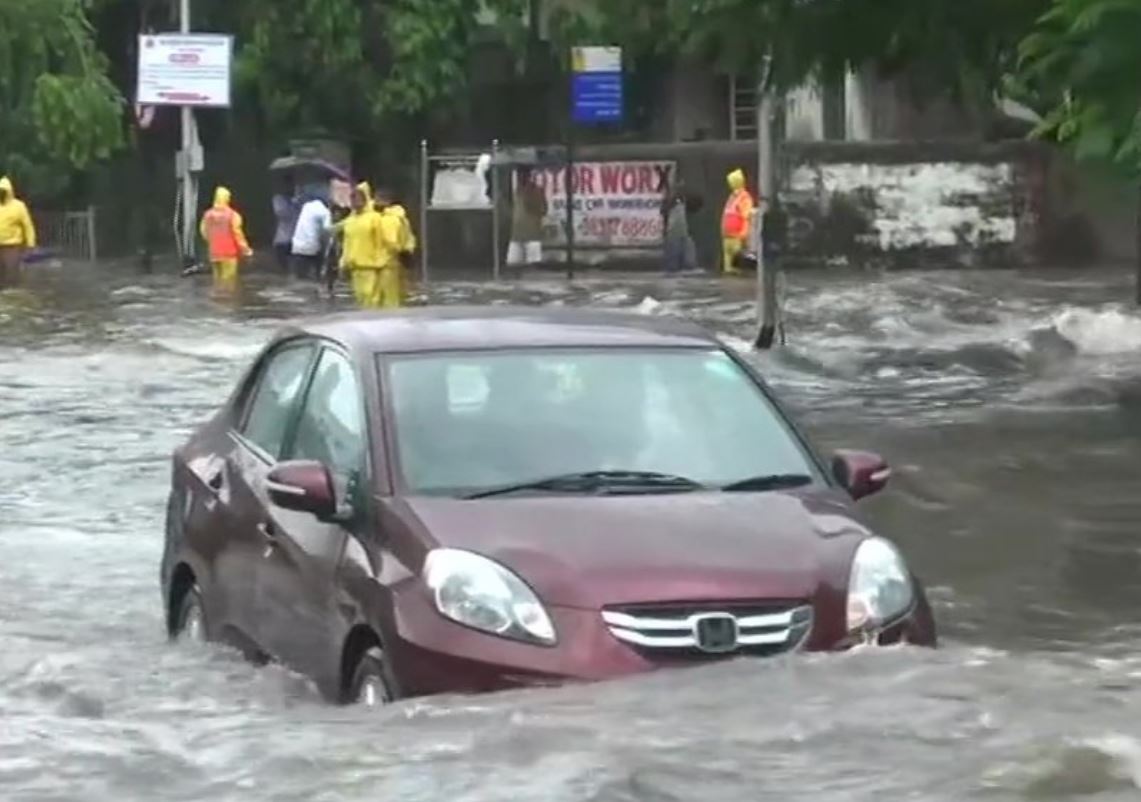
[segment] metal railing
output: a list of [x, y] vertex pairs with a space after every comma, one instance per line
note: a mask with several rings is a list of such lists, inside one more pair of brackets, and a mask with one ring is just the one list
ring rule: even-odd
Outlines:
[[94, 205], [82, 211], [42, 211], [32, 210], [39, 247], [63, 258], [82, 260], [94, 263], [97, 257], [96, 212]]

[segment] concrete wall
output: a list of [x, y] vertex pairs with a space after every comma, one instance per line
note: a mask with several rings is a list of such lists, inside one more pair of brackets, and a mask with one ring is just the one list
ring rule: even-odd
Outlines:
[[1001, 145], [957, 145], [949, 143], [804, 143], [787, 145], [783, 167], [786, 180], [782, 195], [789, 222], [788, 260], [790, 264], [831, 264], [884, 267], [1020, 266], [1038, 262], [1046, 217], [1042, 179], [1048, 166], [1048, 154], [1042, 148], [1020, 142]]
[[[788, 218], [788, 239], [784, 259], [790, 269], [831, 265], [864, 268], [1004, 268], [1089, 264], [1133, 258], [1136, 192], [1111, 180], [1094, 181], [1087, 171], [1075, 169], [1057, 150], [1035, 143], [1014, 141], [996, 144], [940, 142], [901, 143], [807, 142], [785, 144], [781, 159], [781, 199]], [[719, 217], [726, 194], [725, 176], [730, 169], [744, 167], [754, 190], [757, 158], [754, 142], [719, 142], [594, 145], [577, 148], [578, 159], [593, 161], [650, 159], [675, 161], [678, 173], [704, 201], [690, 222], [702, 268], [714, 269], [719, 256]], [[433, 269], [442, 274], [487, 277], [491, 270], [491, 216], [486, 213], [449, 212], [433, 214], [430, 236]], [[510, 204], [507, 196], [501, 199], [501, 247], [506, 249]], [[652, 258], [638, 263], [610, 260], [604, 267], [658, 266]], [[558, 160], [557, 149], [546, 156]]]

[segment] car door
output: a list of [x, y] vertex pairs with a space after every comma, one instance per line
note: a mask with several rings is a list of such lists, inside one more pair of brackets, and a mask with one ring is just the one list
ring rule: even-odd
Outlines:
[[265, 651], [256, 593], [257, 571], [267, 549], [267, 538], [264, 530], [268, 501], [265, 489], [265, 479], [272, 467], [281, 457], [289, 432], [295, 425], [304, 389], [308, 381], [318, 349], [313, 341], [293, 340], [267, 354], [261, 374], [231, 435], [234, 446], [227, 457], [223, 473], [223, 486], [228, 496], [227, 515], [234, 542], [253, 545], [242, 549], [239, 559], [234, 560], [227, 583], [236, 592], [232, 624]]
[[351, 519], [343, 524], [321, 522], [313, 515], [270, 506], [266, 523], [271, 537], [257, 576], [259, 617], [266, 644], [275, 656], [312, 677], [326, 678], [335, 671], [346, 624], [336, 607], [335, 580], [351, 529], [366, 519], [367, 504], [363, 502], [369, 486], [368, 435], [361, 385], [349, 359], [337, 349], [328, 346], [322, 350], [306, 394], [299, 418], [284, 452], [284, 459], [319, 461], [331, 472], [338, 497]]

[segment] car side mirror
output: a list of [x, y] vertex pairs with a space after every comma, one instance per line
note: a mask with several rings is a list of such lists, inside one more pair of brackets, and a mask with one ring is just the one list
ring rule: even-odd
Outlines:
[[276, 505], [284, 509], [313, 514], [321, 521], [328, 522], [335, 520], [338, 513], [335, 489], [331, 473], [325, 465], [317, 461], [299, 460], [280, 463], [271, 470], [267, 478], [266, 485], [271, 501]]
[[891, 468], [881, 456], [869, 452], [841, 450], [836, 452], [832, 462], [832, 473], [837, 482], [848, 491], [854, 500], [859, 500], [875, 494], [884, 489], [891, 475]]

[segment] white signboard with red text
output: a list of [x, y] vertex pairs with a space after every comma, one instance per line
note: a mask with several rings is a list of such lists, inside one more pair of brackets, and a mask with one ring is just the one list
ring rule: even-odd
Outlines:
[[[573, 164], [575, 244], [591, 248], [630, 249], [652, 249], [662, 247], [663, 223], [660, 209], [665, 192], [672, 182], [676, 165], [671, 161], [637, 161], [582, 162]], [[548, 205], [548, 214], [544, 222], [544, 245], [560, 248], [566, 244], [566, 168], [561, 166], [534, 169], [536, 181], [545, 189]]]
[[136, 103], [143, 106], [229, 107], [231, 103], [231, 81], [233, 46], [233, 37], [226, 35], [204, 34], [162, 34], [158, 35], [140, 35], [139, 41], [138, 76]]

